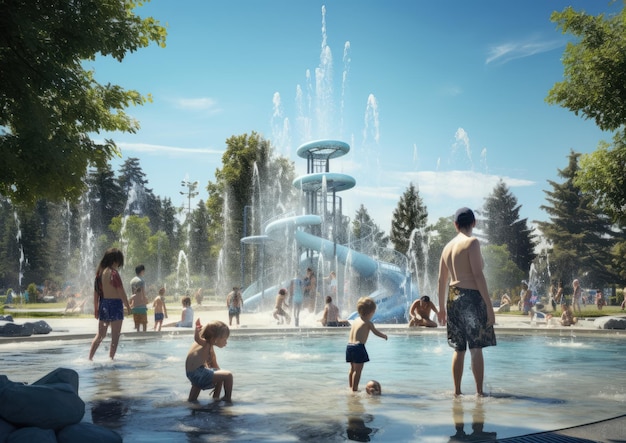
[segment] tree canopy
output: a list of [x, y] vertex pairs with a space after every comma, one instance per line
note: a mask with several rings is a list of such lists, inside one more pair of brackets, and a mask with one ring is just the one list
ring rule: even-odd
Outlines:
[[575, 184], [585, 192], [592, 194], [599, 206], [617, 222], [626, 225], [626, 140], [624, 132], [620, 132], [614, 136], [614, 144], [612, 148], [607, 142], [601, 142], [595, 152], [582, 155], [579, 163], [580, 168], [575, 179]]
[[626, 186], [624, 182], [626, 163], [626, 136], [624, 125], [626, 121], [626, 41], [626, 9], [612, 16], [599, 15], [595, 16], [576, 11], [570, 6], [561, 11], [552, 13], [551, 19], [565, 33], [570, 33], [577, 38], [577, 43], [568, 43], [563, 56], [564, 80], [556, 83], [547, 96], [546, 101], [551, 104], [558, 104], [585, 118], [594, 120], [597, 126], [604, 131], [619, 131], [614, 136], [614, 147], [602, 142], [596, 151], [582, 156], [580, 163], [580, 171], [575, 179], [576, 183], [583, 191], [592, 193], [604, 210], [616, 220], [626, 223]]
[[124, 111], [129, 105], [141, 105], [150, 99], [139, 92], [108, 83], [103, 85], [94, 79], [94, 71], [84, 68], [83, 61], [95, 59], [97, 55], [112, 57], [121, 62], [128, 52], [133, 52], [154, 42], [161, 46], [165, 46], [166, 30], [153, 18], [142, 18], [134, 13], [135, 8], [144, 3], [131, 0], [56, 2], [17, 0], [0, 0], [0, 158], [0, 193], [15, 202], [31, 204], [41, 198], [56, 200], [79, 197], [84, 189], [83, 178], [89, 166], [104, 167], [110, 158], [120, 153], [112, 139], [99, 143], [91, 139], [89, 134], [105, 131], [135, 132], [140, 124]]
[[[210, 241], [218, 249], [211, 251], [216, 258], [222, 248], [224, 252], [222, 267], [224, 280], [221, 291], [231, 286], [233, 281], [238, 281], [241, 261], [240, 250], [240, 239], [245, 236], [261, 235], [264, 222], [293, 208], [295, 193], [292, 183], [295, 176], [295, 169], [293, 163], [284, 157], [275, 155], [271, 143], [255, 132], [248, 134], [233, 136], [226, 140], [226, 150], [222, 157], [222, 168], [215, 171], [215, 182], [209, 182], [207, 188], [209, 196], [206, 203], [208, 212]], [[250, 248], [244, 259], [246, 269], [254, 269], [253, 263], [260, 258], [254, 256], [257, 248]]]

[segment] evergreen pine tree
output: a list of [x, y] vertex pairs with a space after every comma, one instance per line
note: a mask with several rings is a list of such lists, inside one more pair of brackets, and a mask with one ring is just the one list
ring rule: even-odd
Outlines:
[[389, 242], [389, 238], [372, 219], [364, 205], [361, 204], [352, 222], [352, 248], [358, 251], [370, 255], [377, 255], [376, 249], [381, 248], [386, 248]]
[[89, 204], [88, 204], [91, 215], [91, 227], [95, 236], [106, 235], [108, 239], [108, 244], [112, 242], [114, 238], [113, 234], [109, 231], [108, 227], [114, 217], [122, 214], [126, 201], [126, 197], [116, 178], [109, 164], [104, 167], [96, 169], [89, 172], [87, 179], [89, 190], [88, 196]]
[[393, 213], [391, 224], [391, 228], [390, 241], [392, 242], [394, 249], [404, 254], [410, 254], [409, 249], [412, 239], [417, 240], [415, 237], [423, 235], [423, 230], [426, 226], [428, 215], [427, 209], [414, 184], [410, 183], [409, 187], [405, 191], [401, 197], [396, 208]]
[[553, 277], [568, 284], [575, 278], [579, 278], [584, 287], [598, 287], [613, 281], [615, 277], [608, 266], [611, 260], [610, 253], [614, 235], [612, 231], [609, 218], [598, 210], [591, 195], [582, 193], [579, 187], [574, 184], [574, 179], [578, 170], [578, 159], [580, 154], [571, 151], [567, 168], [559, 170], [559, 176], [566, 180], [562, 183], [549, 181], [552, 191], [545, 191], [548, 204], [540, 207], [550, 215], [550, 222], [537, 222], [543, 234], [551, 243], [550, 257], [551, 273]]
[[521, 206], [504, 182], [500, 180], [490, 195], [486, 198], [483, 208], [482, 214], [485, 218], [484, 222], [487, 241], [493, 245], [506, 245], [511, 259], [524, 274], [528, 274], [532, 262], [536, 256], [534, 249], [537, 244], [534, 240], [533, 230], [528, 228], [527, 219], [519, 219], [519, 213]]

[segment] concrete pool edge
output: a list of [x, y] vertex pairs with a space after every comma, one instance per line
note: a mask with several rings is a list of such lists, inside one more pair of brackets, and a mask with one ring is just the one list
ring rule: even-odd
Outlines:
[[[608, 329], [600, 329], [593, 327], [593, 320], [582, 320], [579, 325], [567, 327], [559, 326], [550, 328], [545, 325], [531, 325], [529, 321], [517, 316], [496, 316], [496, 322], [495, 329], [497, 334], [518, 335], [539, 334], [545, 336], [568, 337], [601, 336], [621, 339], [626, 337], [626, 330]], [[45, 334], [38, 334], [22, 337], [0, 337], [0, 346], [10, 343], [67, 340], [92, 340], [97, 330], [97, 320], [90, 318], [67, 317], [42, 319], [52, 327], [52, 332]], [[309, 334], [331, 335], [343, 334], [348, 335], [349, 327], [333, 327], [311, 326], [299, 327], [255, 324], [252, 322], [240, 327], [231, 327], [231, 333], [232, 337], [245, 336], [264, 335]], [[123, 339], [139, 339], [157, 336], [184, 335], [193, 335], [192, 329], [170, 327], [158, 332], [149, 329], [145, 332], [135, 332], [132, 320], [127, 318], [123, 325], [122, 332]], [[445, 334], [445, 327], [431, 328], [410, 328], [405, 324], [377, 324], [378, 328], [387, 333], [399, 335]], [[43, 318], [37, 318], [20, 317], [15, 319], [15, 323], [35, 322]], [[213, 317], [220, 318], [228, 317], [227, 313], [215, 312]]]

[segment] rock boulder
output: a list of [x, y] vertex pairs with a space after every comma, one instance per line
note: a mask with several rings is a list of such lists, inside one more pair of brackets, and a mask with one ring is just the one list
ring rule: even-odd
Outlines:
[[594, 320], [594, 326], [599, 329], [617, 329], [622, 330], [626, 329], [626, 316], [604, 316]]

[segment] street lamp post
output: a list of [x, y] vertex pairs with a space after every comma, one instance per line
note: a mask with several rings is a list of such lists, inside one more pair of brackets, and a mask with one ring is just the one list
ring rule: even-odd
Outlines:
[[191, 199], [200, 193], [196, 190], [198, 185], [198, 181], [191, 182], [186, 180], [181, 181], [181, 186], [187, 187], [187, 191], [180, 191], [179, 193], [182, 195], [186, 195], [188, 199], [188, 216], [191, 212]]

